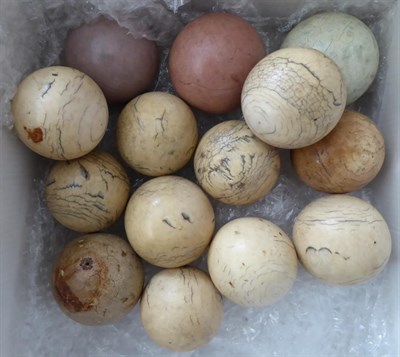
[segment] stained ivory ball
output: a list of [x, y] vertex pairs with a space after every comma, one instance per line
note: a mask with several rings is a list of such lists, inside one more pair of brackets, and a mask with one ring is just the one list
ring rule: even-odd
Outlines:
[[253, 217], [245, 217], [233, 220], [223, 226], [216, 234], [210, 246], [208, 257], [208, 267], [211, 278], [218, 290], [226, 297], [235, 303], [247, 307], [258, 307], [272, 304], [284, 297], [292, 287], [297, 274], [297, 257], [293, 244], [286, 234], [277, 226], [271, 222], [264, 219]]
[[223, 305], [222, 298], [207, 274], [196, 268], [186, 267], [179, 269], [166, 269], [153, 276], [144, 290], [140, 305], [140, 313], [144, 329], [153, 340], [162, 347], [175, 351], [190, 351], [207, 344], [216, 334], [222, 321], [223, 313]]
[[182, 168], [190, 159], [197, 145], [198, 137], [197, 122], [189, 106], [179, 98], [171, 94], [160, 92], [150, 92], [139, 96], [132, 100], [123, 110], [119, 117], [117, 129], [117, 139], [119, 151], [122, 157], [132, 168], [141, 173], [150, 176], [157, 176], [174, 173]]
[[302, 47], [313, 48], [322, 52], [329, 57], [337, 64], [341, 71], [347, 87], [347, 104], [351, 103], [358, 99], [368, 88], [375, 78], [378, 69], [379, 61], [379, 48], [374, 35], [367, 25], [357, 18], [349, 14], [341, 13], [326, 12], [312, 16], [301, 22], [290, 31], [282, 44], [282, 48], [291, 47]]
[[117, 160], [108, 153], [96, 150], [81, 158], [69, 161], [60, 161], [53, 166], [46, 180], [45, 197], [46, 203], [51, 213], [56, 220], [70, 229], [81, 232], [94, 232], [99, 231], [109, 226], [119, 218], [125, 207], [129, 197], [130, 184], [126, 172]]
[[125, 214], [125, 228], [128, 239], [135, 251], [145, 260], [154, 265], [166, 268], [174, 268], [188, 264], [200, 257], [207, 247], [212, 237], [214, 231], [215, 219], [213, 208], [204, 192], [196, 185], [190, 181], [181, 177], [173, 176], [162, 176], [148, 181], [140, 186], [131, 197], [128, 203]]
[[160, 54], [155, 42], [129, 34], [127, 29], [120, 26], [114, 21], [101, 17], [94, 22], [80, 26], [69, 33], [65, 46], [65, 60], [67, 65], [78, 69], [88, 74], [99, 84], [109, 103], [126, 102], [138, 95], [152, 88], [155, 83], [158, 73], [160, 58]]
[[291, 149], [308, 146], [318, 141], [328, 134], [335, 126], [343, 113], [346, 103], [346, 87], [340, 72], [334, 62], [320, 52], [312, 49], [300, 48], [288, 48], [276, 51], [258, 62], [249, 74], [244, 84], [242, 92], [242, 109], [245, 120], [252, 132], [265, 142], [275, 147]]
[[54, 66], [37, 70], [25, 78], [19, 85], [12, 101], [12, 111], [15, 129], [22, 142], [36, 153], [48, 158], [56, 160], [70, 160], [83, 156], [95, 148], [104, 136], [108, 124], [109, 114], [106, 100], [99, 86], [90, 78], [82, 72], [68, 67]]
[[62, 311], [73, 320], [84, 325], [103, 325], [113, 323], [123, 318], [137, 304], [143, 288], [144, 276], [142, 263], [126, 241], [114, 235], [97, 233], [79, 237], [68, 243], [63, 250], [57, 260], [53, 269], [52, 280], [52, 286], [55, 299]]
[[250, 130], [243, 120], [229, 120], [221, 123], [211, 128], [202, 138], [197, 148], [194, 160], [194, 168], [197, 179], [202, 188], [213, 197], [227, 204], [239, 205], [252, 203], [260, 199], [273, 189], [279, 176], [280, 166], [280, 160], [279, 151], [258, 139]]
[[245, 79], [251, 69], [266, 53], [262, 39], [251, 25], [237, 15], [226, 13], [211, 13], [200, 17], [186, 25], [176, 38], [171, 48], [169, 56], [168, 67], [171, 80], [179, 96], [191, 105], [206, 112], [215, 113], [224, 113], [240, 107], [240, 93]]
[[293, 240], [299, 257], [305, 268], [313, 275], [329, 283], [348, 285], [361, 283], [370, 280], [383, 270], [390, 257], [391, 249], [391, 237], [389, 229], [382, 215], [369, 203], [353, 196], [337, 194], [325, 196], [314, 201], [305, 207], [297, 217], [293, 229]]
[[301, 180], [311, 187], [317, 190], [332, 193], [345, 193], [355, 191], [365, 186], [375, 178], [383, 165], [385, 154], [385, 148], [384, 139], [380, 131], [373, 121], [363, 114], [350, 110], [346, 110], [334, 130], [320, 141], [310, 146], [292, 151], [291, 156], [293, 166], [295, 171]]

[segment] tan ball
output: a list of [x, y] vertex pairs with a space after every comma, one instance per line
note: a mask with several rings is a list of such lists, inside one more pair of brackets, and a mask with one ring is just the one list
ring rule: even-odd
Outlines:
[[56, 160], [70, 160], [83, 156], [95, 148], [104, 136], [108, 123], [108, 109], [106, 100], [99, 86], [90, 78], [80, 71], [67, 67], [55, 66], [37, 70], [25, 78], [19, 85], [12, 102], [12, 111], [15, 129], [20, 140], [33, 151], [45, 157]]
[[73, 320], [84, 325], [99, 325], [110, 324], [123, 318], [135, 305], [139, 299], [143, 288], [144, 276], [142, 264], [127, 242], [114, 235], [97, 233], [76, 238], [66, 245], [55, 264], [52, 276], [52, 286], [55, 299], [62, 311]]
[[157, 176], [169, 174], [177, 171], [189, 161], [197, 145], [198, 137], [197, 122], [189, 106], [179, 98], [171, 94], [160, 92], [151, 92], [139, 96], [132, 100], [123, 110], [118, 120], [117, 135], [118, 146], [121, 156], [132, 168], [141, 173], [150, 176]]
[[291, 289], [297, 274], [297, 257], [293, 244], [286, 234], [277, 226], [271, 222], [264, 219], [253, 217], [245, 217], [233, 220], [226, 224], [217, 232], [210, 246], [208, 257], [208, 267], [211, 278], [218, 290], [226, 297], [235, 303], [247, 307], [258, 307], [272, 304], [283, 298]]
[[231, 120], [220, 123], [209, 130], [201, 139], [194, 158], [194, 166], [196, 177], [203, 189], [213, 197], [225, 203], [238, 205], [252, 203], [258, 200], [270, 192], [276, 183], [279, 176], [280, 164], [279, 151], [258, 139], [250, 130], [243, 120]]
[[166, 176], [153, 179], [145, 183], [138, 188], [129, 200], [125, 214], [125, 228], [129, 241], [136, 252], [144, 259], [154, 265], [167, 268], [179, 267], [189, 263], [200, 257], [208, 245], [213, 235], [215, 220], [213, 208], [204, 192], [197, 185], [186, 179], [175, 176]]
[[222, 321], [223, 313], [223, 305], [222, 298], [206, 273], [196, 268], [183, 268], [179, 269], [166, 269], [153, 276], [143, 293], [140, 306], [141, 318], [144, 328], [153, 341], [165, 348], [175, 351], [186, 351], [193, 350], [208, 343], [216, 334]]
[[273, 146], [281, 148], [292, 149], [308, 146], [318, 141], [328, 134], [336, 125], [344, 110], [346, 103], [346, 87], [340, 71], [334, 62], [317, 50], [302, 48], [286, 48], [274, 52], [258, 62], [249, 74], [244, 84], [242, 92], [242, 109], [244, 117], [249, 127], [260, 139]]
[[124, 169], [113, 156], [105, 152], [97, 150], [81, 158], [69, 161], [60, 161], [54, 165], [46, 180], [45, 197], [46, 203], [51, 213], [56, 220], [70, 229], [81, 232], [96, 232], [109, 226], [119, 218], [125, 208], [129, 195], [130, 186], [129, 179]]
[[346, 110], [336, 127], [328, 135], [318, 142], [310, 146], [292, 151], [291, 156], [294, 169], [301, 180], [311, 187], [317, 190], [332, 193], [345, 193], [361, 189], [373, 180], [379, 172], [384, 162], [385, 150], [384, 138], [375, 123], [366, 116], [351, 110]]
[[330, 195], [318, 199], [306, 206], [297, 217], [293, 229], [293, 240], [299, 257], [305, 268], [313, 275], [329, 283], [348, 285], [361, 283], [370, 280], [382, 271], [389, 259], [391, 251], [391, 237], [389, 229], [382, 215], [369, 203], [353, 196], [345, 195]]

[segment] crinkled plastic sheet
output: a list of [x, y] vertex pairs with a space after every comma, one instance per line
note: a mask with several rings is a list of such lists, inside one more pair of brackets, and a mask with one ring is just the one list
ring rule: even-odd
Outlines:
[[[208, 345], [188, 353], [174, 353], [163, 350], [151, 342], [141, 327], [138, 306], [125, 318], [114, 325], [98, 327], [86, 327], [75, 323], [64, 316], [55, 304], [50, 287], [50, 277], [53, 263], [65, 243], [78, 235], [62, 227], [52, 219], [43, 202], [43, 183], [50, 166], [50, 161], [38, 158], [42, 169], [34, 184], [35, 188], [31, 198], [32, 215], [26, 219], [32, 230], [26, 240], [25, 267], [28, 278], [26, 286], [21, 287], [21, 294], [25, 296], [25, 324], [16, 332], [20, 338], [15, 355], [42, 356], [160, 356], [201, 356], [205, 355], [266, 356], [389, 356], [392, 351], [389, 342], [393, 337], [387, 323], [390, 296], [384, 293], [389, 280], [385, 272], [369, 283], [352, 287], [338, 287], [326, 285], [306, 273], [299, 264], [299, 275], [292, 290], [283, 300], [272, 306], [263, 308], [242, 308], [225, 300], [225, 313], [223, 322], [218, 334]], [[7, 4], [7, 16], [1, 16], [0, 38], [5, 50], [1, 52], [0, 103], [1, 124], [12, 127], [9, 105], [17, 84], [25, 75], [40, 67], [62, 63], [62, 48], [68, 29], [92, 20], [100, 14], [109, 16], [128, 28], [133, 35], [142, 35], [158, 42], [163, 48], [161, 71], [155, 89], [173, 92], [166, 68], [168, 46], [185, 23], [206, 12], [228, 10], [243, 16], [255, 26], [265, 41], [268, 53], [278, 49], [286, 32], [303, 18], [323, 9], [348, 11], [366, 21], [377, 36], [381, 51], [381, 62], [377, 79], [365, 95], [351, 107], [370, 116], [379, 123], [379, 113], [385, 76], [386, 53], [393, 1], [313, 1], [287, 2], [271, 1], [271, 11], [268, 17], [260, 17], [261, 1], [205, 0], [131, 1], [93, 0], [77, 2], [72, 0], [24, 0], [16, 1], [1, 0], [2, 11]], [[322, 195], [305, 186], [294, 177], [290, 164], [288, 151], [281, 150], [282, 172], [279, 181], [273, 191], [257, 203], [241, 207], [229, 206], [213, 201], [217, 218], [217, 228], [232, 219], [242, 216], [258, 216], [267, 218], [279, 225], [290, 235], [294, 219], [303, 207], [312, 200]], [[211, 116], [195, 110], [201, 134], [214, 125], [226, 119], [241, 118], [240, 110], [221, 116]], [[118, 156], [115, 141], [115, 125], [121, 106], [111, 109], [110, 127], [101, 146]], [[147, 179], [127, 168], [131, 177], [133, 190]], [[373, 192], [368, 187], [353, 194], [373, 202]], [[123, 222], [121, 218], [109, 231], [124, 236]], [[191, 162], [178, 174], [194, 180]], [[146, 265], [146, 281], [159, 269]], [[194, 264], [206, 270], [206, 260], [204, 255]], [[17, 41], [20, 45], [16, 51], [12, 41]], [[282, 16], [288, 12], [293, 12], [288, 18]]]

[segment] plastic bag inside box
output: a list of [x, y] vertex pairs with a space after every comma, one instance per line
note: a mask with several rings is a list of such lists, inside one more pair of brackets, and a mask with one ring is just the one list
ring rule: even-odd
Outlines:
[[[156, 346], [146, 335], [140, 323], [138, 306], [125, 318], [114, 325], [99, 327], [87, 327], [76, 324], [64, 316], [54, 302], [50, 287], [50, 275], [53, 262], [65, 243], [78, 234], [68, 231], [53, 221], [43, 203], [43, 180], [51, 163], [29, 152], [15, 137], [11, 129], [10, 101], [20, 80], [30, 72], [41, 67], [61, 63], [63, 44], [69, 29], [105, 13], [133, 32], [155, 40], [164, 48], [162, 66], [156, 89], [173, 92], [166, 70], [168, 46], [185, 23], [206, 12], [225, 10], [233, 12], [245, 18], [254, 25], [264, 39], [268, 52], [278, 49], [286, 33], [303, 18], [322, 10], [341, 10], [357, 16], [368, 24], [378, 39], [381, 54], [378, 77], [366, 94], [351, 107], [375, 119], [385, 136], [387, 148], [386, 160], [382, 171], [373, 184], [355, 194], [377, 206], [388, 222], [393, 237], [393, 251], [389, 264], [382, 274], [369, 283], [352, 287], [333, 287], [318, 281], [301, 269], [293, 289], [281, 302], [266, 308], [246, 309], [225, 301], [225, 316], [218, 334], [207, 346], [182, 355], [299, 356], [393, 356], [398, 353], [399, 317], [399, 184], [399, 89], [399, 7], [397, 2], [389, 0], [315, 1], [307, 0], [291, 1], [169, 0], [163, 1], [93, 0], [78, 2], [70, 0], [5, 0], [0, 3], [0, 112], [1, 134], [0, 169], [1, 181], [0, 202], [1, 232], [0, 236], [1, 352], [3, 356], [74, 356], [175, 355]], [[238, 208], [214, 202], [218, 226], [231, 219], [242, 216], [258, 216], [267, 218], [279, 225], [290, 235], [294, 219], [304, 205], [321, 195], [307, 188], [293, 176], [286, 151], [282, 156], [283, 167], [281, 177], [275, 189], [258, 203]], [[237, 112], [222, 116], [207, 116], [196, 111], [201, 133], [222, 120], [239, 118], [241, 114]], [[101, 146], [116, 154], [114, 134], [118, 109], [112, 111], [110, 128]], [[110, 231], [124, 236], [123, 225], [120, 220]], [[130, 172], [134, 188], [146, 179]], [[189, 165], [179, 174], [194, 179]], [[154, 273], [154, 268], [146, 266], [146, 280]], [[195, 263], [202, 268], [206, 268], [204, 258]]]

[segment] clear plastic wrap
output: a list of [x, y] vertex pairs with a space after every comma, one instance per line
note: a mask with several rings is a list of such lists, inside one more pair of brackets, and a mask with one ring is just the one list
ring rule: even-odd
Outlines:
[[[302, 356], [306, 355], [333, 356], [353, 355], [358, 356], [390, 356], [391, 350], [390, 341], [393, 337], [387, 323], [390, 296], [385, 295], [388, 278], [385, 271], [370, 283], [352, 287], [336, 287], [327, 285], [313, 278], [300, 267], [298, 277], [292, 290], [282, 301], [270, 307], [246, 309], [225, 301], [225, 316], [218, 335], [207, 346], [188, 353], [171, 353], [157, 347], [146, 335], [141, 325], [138, 306], [123, 320], [113, 325], [100, 327], [87, 327], [78, 325], [63, 315], [52, 297], [50, 279], [53, 262], [66, 242], [79, 235], [62, 227], [52, 219], [43, 201], [43, 183], [51, 163], [44, 159], [38, 159], [43, 170], [35, 181], [31, 199], [32, 213], [25, 222], [33, 229], [26, 239], [24, 262], [27, 281], [21, 292], [24, 297], [25, 324], [16, 332], [20, 337], [16, 355], [32, 356], [128, 356], [179, 356], [221, 355], [254, 356]], [[0, 39], [6, 50], [1, 52], [0, 109], [0, 123], [11, 128], [10, 101], [20, 80], [30, 72], [40, 67], [62, 63], [62, 48], [68, 29], [92, 20], [100, 14], [109, 16], [128, 28], [131, 33], [156, 40], [163, 49], [161, 70], [155, 89], [173, 92], [166, 67], [169, 45], [183, 24], [208, 11], [228, 10], [243, 16], [255, 26], [265, 41], [268, 53], [278, 49], [286, 32], [303, 18], [322, 9], [332, 9], [350, 12], [367, 22], [378, 39], [381, 53], [381, 62], [377, 78], [366, 94], [351, 107], [370, 116], [379, 123], [382, 90], [385, 79], [386, 52], [390, 27], [392, 1], [315, 1], [285, 2], [290, 11], [277, 1], [271, 3], [270, 17], [260, 16], [263, 1], [245, 1], [221, 0], [217, 1], [183, 0], [153, 1], [149, 0], [133, 1], [90, 0], [82, 2], [70, 0], [23, 0], [9, 3], [8, 16], [1, 16]], [[312, 200], [322, 195], [305, 186], [292, 173], [288, 151], [281, 150], [282, 170], [280, 179], [272, 192], [255, 204], [240, 207], [228, 206], [213, 200], [217, 218], [217, 227], [234, 218], [242, 216], [258, 216], [267, 218], [282, 227], [290, 236], [294, 219], [303, 207]], [[221, 116], [211, 116], [195, 110], [201, 134], [221, 120], [240, 118], [240, 111]], [[115, 140], [115, 125], [120, 108], [112, 108], [109, 131], [100, 146], [117, 155]], [[127, 168], [131, 177], [133, 189], [148, 179]], [[353, 194], [369, 201], [374, 201], [374, 192], [369, 187]], [[124, 236], [123, 222], [121, 218], [109, 231]], [[191, 162], [177, 174], [194, 179]], [[146, 281], [158, 269], [146, 264]], [[206, 270], [206, 263], [204, 255], [195, 264]], [[19, 41], [19, 54], [14, 50], [13, 41]]]

